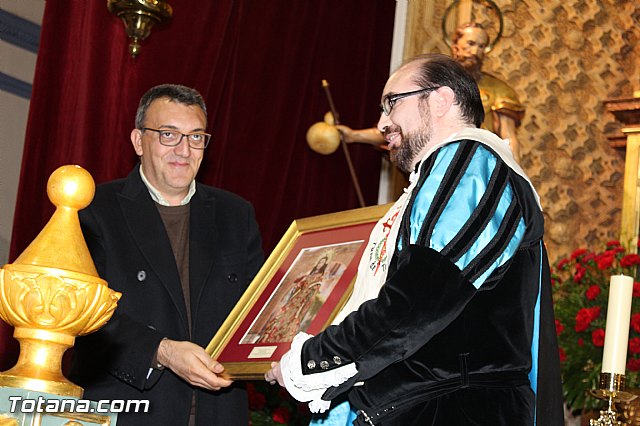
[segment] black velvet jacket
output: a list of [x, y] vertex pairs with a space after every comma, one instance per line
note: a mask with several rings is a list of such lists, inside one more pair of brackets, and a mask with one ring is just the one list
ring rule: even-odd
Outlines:
[[[365, 303], [338, 326], [334, 326], [304, 343], [301, 364], [304, 375], [322, 373], [321, 363], [329, 370], [355, 361], [358, 373], [346, 382], [327, 391], [322, 399], [331, 400], [346, 391], [353, 406], [361, 412], [356, 424], [395, 425], [527, 425], [558, 426], [563, 424], [560, 373], [551, 298], [549, 269], [543, 242], [543, 218], [529, 183], [504, 164], [498, 156], [486, 192], [474, 214], [450, 244], [438, 251], [431, 248], [430, 233], [461, 176], [466, 174], [480, 143], [472, 141], [462, 141], [449, 165], [416, 240], [411, 243], [411, 209], [417, 193], [434, 166], [437, 153], [423, 162], [423, 181], [419, 182], [401, 223], [401, 249], [397, 249], [387, 279], [377, 299]], [[496, 210], [498, 201], [508, 185], [514, 195], [496, 238], [479, 254], [478, 259], [461, 270], [455, 263], [460, 251], [471, 244], [483, 227], [483, 217]], [[517, 248], [508, 262], [495, 269], [478, 289], [473, 283], [491, 259], [495, 259], [523, 222], [525, 230]], [[537, 298], [541, 318], [539, 333], [534, 330]], [[537, 362], [532, 359], [532, 342], [538, 343]], [[533, 380], [528, 379], [533, 365], [536, 369]]]

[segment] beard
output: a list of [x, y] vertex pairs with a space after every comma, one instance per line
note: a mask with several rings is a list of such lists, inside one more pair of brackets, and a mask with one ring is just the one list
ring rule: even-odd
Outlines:
[[431, 129], [430, 116], [427, 116], [425, 125], [419, 129], [405, 135], [399, 126], [394, 126], [389, 129], [389, 133], [398, 132], [400, 133], [402, 140], [400, 145], [390, 151], [390, 160], [402, 171], [406, 173], [411, 173], [415, 165], [418, 156], [424, 148], [428, 145], [431, 140]]
[[479, 80], [481, 73], [482, 61], [476, 56], [472, 56], [465, 57], [461, 56], [456, 56], [455, 60], [462, 65], [465, 69], [475, 80]]

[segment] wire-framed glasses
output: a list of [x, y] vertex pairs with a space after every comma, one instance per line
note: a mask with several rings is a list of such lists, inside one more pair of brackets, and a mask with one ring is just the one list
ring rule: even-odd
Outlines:
[[413, 91], [393, 94], [389, 94], [384, 96], [380, 105], [380, 109], [385, 115], [389, 116], [393, 108], [397, 101], [403, 98], [433, 91], [438, 89], [440, 87], [429, 87]]
[[167, 146], [175, 146], [179, 145], [184, 137], [186, 137], [190, 148], [197, 149], [204, 149], [208, 146], [211, 136], [210, 134], [202, 132], [187, 133], [187, 134], [171, 129], [158, 129], [143, 127], [142, 131], [150, 131], [157, 132], [160, 144]]

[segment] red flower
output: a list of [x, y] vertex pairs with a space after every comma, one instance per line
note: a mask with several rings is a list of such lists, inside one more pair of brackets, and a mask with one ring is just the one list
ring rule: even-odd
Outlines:
[[630, 358], [627, 363], [627, 369], [631, 371], [639, 371], [640, 369], [640, 359], [634, 358]]
[[574, 280], [576, 283], [580, 283], [586, 272], [586, 270], [582, 265], [578, 264], [576, 264], [576, 272], [574, 276]]
[[584, 308], [580, 309], [576, 315], [576, 320], [575, 331], [578, 332], [585, 331], [593, 320], [600, 316], [601, 308], [597, 306], [590, 308]]
[[606, 253], [604, 253], [596, 258], [596, 262], [599, 269], [604, 270], [610, 268], [613, 264], [615, 258], [614, 254]]
[[636, 337], [632, 337], [634, 338], [629, 339], [629, 352], [636, 354], [636, 353], [640, 353], [640, 338]]
[[570, 261], [568, 258], [564, 258], [557, 263], [557, 268], [558, 270], [562, 270]]
[[604, 329], [600, 328], [595, 330], [592, 333], [592, 341], [595, 347], [603, 347], [604, 345], [604, 341], [605, 333]]
[[620, 265], [623, 267], [631, 267], [635, 265], [640, 264], [640, 256], [636, 254], [628, 254], [623, 257], [620, 261]]
[[560, 346], [559, 350], [559, 354], [560, 362], [562, 362], [566, 361], [567, 357], [565, 351]]
[[284, 424], [288, 424], [289, 421], [291, 417], [291, 414], [287, 408], [283, 407], [279, 407], [275, 409], [274, 409], [272, 417], [275, 422], [278, 423]]
[[583, 338], [579, 338], [577, 344], [578, 342], [578, 346], [582, 347], [584, 344], [584, 342]]
[[576, 249], [571, 255], [571, 259], [574, 260], [578, 258], [580, 256], [588, 252], [587, 251], [586, 249]]
[[635, 282], [634, 280], [633, 291], [633, 297], [640, 297], [640, 282]]
[[621, 245], [619, 241], [617, 240], [612, 240], [606, 243], [607, 248], [608, 247], [619, 247]]
[[560, 334], [564, 329], [565, 328], [564, 325], [562, 325], [560, 321], [556, 319], [555, 321], [556, 331], [557, 335], [561, 335]]
[[631, 323], [630, 321], [631, 326], [636, 332], [640, 333], [640, 313], [636, 313], [631, 315]]
[[586, 298], [589, 300], [594, 300], [601, 292], [600, 286], [594, 285], [588, 288], [586, 292]]
[[583, 264], [596, 258], [596, 255], [593, 253], [589, 253], [585, 255], [579, 260], [583, 263]]

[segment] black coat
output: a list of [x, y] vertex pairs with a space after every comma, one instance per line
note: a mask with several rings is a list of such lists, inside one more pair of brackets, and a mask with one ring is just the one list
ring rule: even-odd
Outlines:
[[148, 399], [151, 405], [148, 413], [120, 413], [117, 426], [134, 425], [187, 425], [194, 390], [196, 394], [197, 425], [248, 425], [248, 410], [246, 392], [241, 384], [236, 383], [229, 388], [214, 392], [192, 387], [169, 370], [153, 370], [148, 379], [149, 369], [161, 339], [188, 340], [205, 347], [223, 322], [258, 270], [263, 260], [260, 237], [252, 206], [240, 197], [222, 190], [199, 184], [190, 202], [190, 243], [189, 250], [191, 309], [192, 327], [189, 333], [186, 309], [177, 268], [169, 240], [157, 208], [141, 178], [137, 166], [128, 177], [98, 186], [94, 200], [88, 208], [80, 212], [81, 226], [98, 271], [111, 288], [123, 294], [111, 321], [97, 332], [76, 340], [71, 379], [85, 388], [85, 398], [94, 400], [105, 399]]

